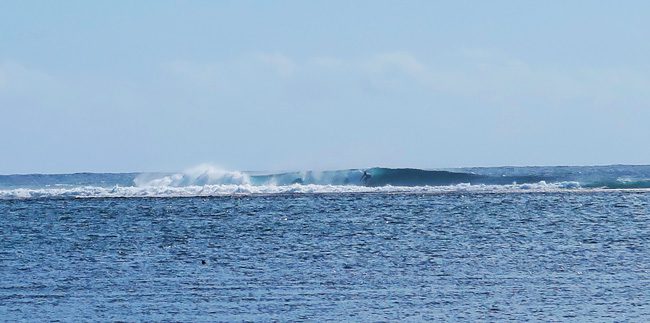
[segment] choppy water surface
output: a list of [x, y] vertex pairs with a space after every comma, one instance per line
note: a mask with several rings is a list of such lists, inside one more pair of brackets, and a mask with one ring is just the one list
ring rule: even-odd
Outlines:
[[4, 320], [123, 320], [236, 321], [343, 320], [366, 321], [389, 320], [618, 320], [647, 321], [650, 317], [650, 192], [605, 191], [601, 192], [578, 191], [574, 192], [399, 194], [296, 194], [179, 198], [61, 198], [0, 200], [0, 317]]

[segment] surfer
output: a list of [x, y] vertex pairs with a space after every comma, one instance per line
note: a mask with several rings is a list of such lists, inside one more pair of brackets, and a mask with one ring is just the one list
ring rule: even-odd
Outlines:
[[364, 169], [363, 174], [361, 177], [361, 182], [365, 185], [367, 186], [369, 181], [371, 177], [371, 175], [365, 170]]

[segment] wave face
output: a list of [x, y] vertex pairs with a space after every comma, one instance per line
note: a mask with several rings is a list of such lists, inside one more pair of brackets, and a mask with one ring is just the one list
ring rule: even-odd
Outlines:
[[501, 167], [445, 169], [431, 170], [407, 168], [380, 168], [270, 173], [229, 171], [209, 165], [203, 165], [178, 173], [96, 173], [5, 175], [0, 176], [0, 199], [119, 197], [169, 197], [214, 196], [244, 194], [354, 193], [436, 193], [459, 192], [545, 192], [569, 190], [650, 189], [650, 166], [627, 166], [623, 165], [605, 166], [563, 167]]
[[445, 170], [429, 170], [406, 168], [399, 169], [383, 168], [356, 169], [325, 171], [309, 171], [266, 174], [257, 174], [250, 172], [224, 171], [208, 165], [203, 165], [181, 173], [164, 175], [156, 174], [139, 174], [134, 180], [134, 184], [139, 187], [152, 186], [170, 186], [174, 187], [204, 185], [227, 185], [282, 186], [298, 184], [305, 185], [335, 185], [375, 187], [388, 186], [403, 186], [407, 187], [424, 186], [446, 186], [466, 183], [473, 184], [491, 184], [534, 183], [545, 180], [543, 176], [498, 176], [482, 175], [471, 172], [464, 172]]

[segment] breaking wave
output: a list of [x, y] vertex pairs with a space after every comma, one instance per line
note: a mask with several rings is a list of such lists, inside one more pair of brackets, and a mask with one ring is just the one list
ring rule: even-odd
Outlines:
[[621, 189], [628, 190], [650, 190], [650, 166], [545, 167], [503, 167], [438, 170], [377, 168], [318, 171], [286, 172], [267, 173], [224, 170], [211, 165], [201, 165], [178, 173], [86, 173], [53, 175], [41, 174], [0, 176], [0, 199], [123, 197], [188, 197], [240, 195], [356, 193], [421, 193], [426, 194], [460, 192], [476, 193], [527, 192], [544, 192]]
[[285, 186], [297, 184], [308, 185], [336, 185], [373, 187], [388, 186], [404, 186], [408, 187], [421, 186], [446, 186], [464, 183], [477, 184], [501, 184], [524, 183], [536, 183], [545, 179], [538, 176], [490, 176], [471, 173], [440, 170], [428, 170], [404, 168], [400, 169], [380, 168], [338, 170], [330, 171], [312, 171], [269, 173], [270, 174], [234, 171], [228, 171], [209, 165], [200, 165], [180, 173], [168, 174], [143, 173], [138, 175], [133, 181], [136, 187], [167, 186], [177, 187], [215, 185]]
[[166, 186], [179, 187], [184, 186], [197, 186], [221, 184], [238, 185], [246, 185], [251, 183], [249, 175], [245, 173], [236, 171], [229, 171], [221, 169], [211, 165], [204, 164], [187, 170], [182, 173], [161, 176], [158, 174], [144, 173], [137, 176], [133, 181], [137, 187]]

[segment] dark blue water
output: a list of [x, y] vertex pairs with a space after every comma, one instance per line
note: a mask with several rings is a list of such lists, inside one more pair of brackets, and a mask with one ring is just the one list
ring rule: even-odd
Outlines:
[[300, 320], [319, 321], [474, 320], [611, 321], [648, 321], [650, 311], [650, 193], [626, 191], [579, 191], [563, 192], [404, 194], [292, 194], [181, 198], [53, 198], [0, 200], [0, 319], [6, 321], [160, 321], [287, 321]]

